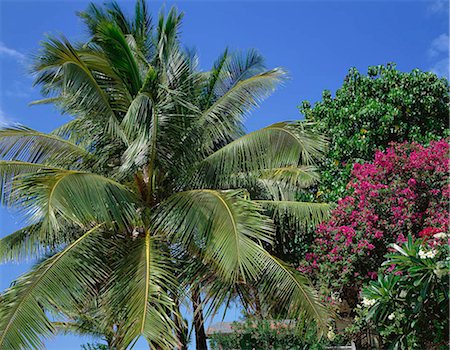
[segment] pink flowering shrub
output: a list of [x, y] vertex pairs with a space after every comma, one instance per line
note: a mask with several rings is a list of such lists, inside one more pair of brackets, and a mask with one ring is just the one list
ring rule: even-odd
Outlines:
[[388, 251], [389, 243], [403, 243], [409, 234], [422, 237], [430, 237], [439, 232], [447, 232], [449, 228], [448, 216], [449, 198], [450, 191], [448, 186], [449, 146], [448, 139], [429, 143], [427, 147], [414, 143], [394, 144], [384, 152], [377, 151], [373, 163], [354, 164], [348, 188], [353, 191], [351, 195], [339, 200], [337, 207], [332, 212], [330, 220], [318, 226], [315, 239], [299, 270], [308, 273], [321, 286], [336, 292], [353, 307], [358, 299], [358, 294], [363, 283], [377, 278], [377, 271], [383, 261], [383, 257]]

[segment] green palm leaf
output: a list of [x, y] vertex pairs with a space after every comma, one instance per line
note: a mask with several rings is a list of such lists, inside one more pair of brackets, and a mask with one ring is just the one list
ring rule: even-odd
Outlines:
[[[304, 128], [303, 125], [288, 123], [278, 123], [264, 128], [241, 137], [221, 148], [207, 157], [201, 162], [198, 177], [199, 182], [204, 181], [212, 185], [220, 183], [220, 178], [242, 172], [274, 171], [279, 168], [292, 167], [297, 167], [303, 165], [310, 165], [322, 157], [326, 146], [325, 140]], [[285, 177], [286, 171], [279, 175]]]
[[281, 69], [274, 69], [250, 77], [244, 80], [239, 81], [221, 96], [210, 106], [202, 114], [198, 122], [198, 128], [204, 131], [204, 139], [210, 143], [205, 145], [210, 147], [219, 140], [227, 139], [230, 135], [233, 137], [241, 136], [243, 116], [270, 94], [280, 82], [284, 78], [285, 74]]
[[0, 239], [0, 261], [18, 261], [24, 258], [30, 258], [39, 257], [46, 253], [46, 250], [39, 238], [40, 226], [39, 224], [32, 224]]
[[314, 166], [290, 166], [286, 167], [274, 168], [266, 170], [263, 170], [259, 178], [268, 180], [273, 181], [279, 183], [292, 190], [296, 191], [301, 188], [307, 188], [318, 183], [320, 178], [319, 174]]
[[[269, 254], [258, 242], [263, 241], [270, 242], [273, 228], [271, 222], [261, 213], [261, 209], [254, 203], [242, 197], [243, 193], [239, 191], [222, 192], [209, 190], [198, 190], [178, 193], [170, 198], [161, 214], [158, 227], [167, 232], [172, 232], [177, 237], [176, 242], [183, 242], [197, 256], [202, 258], [204, 265], [215, 271], [219, 272], [221, 288], [215, 290], [214, 296], [210, 302], [217, 308], [219, 303], [227, 299], [226, 295], [242, 283], [261, 284], [264, 301], [269, 308], [276, 306], [282, 299], [284, 305], [289, 306], [284, 311], [286, 316], [297, 318], [301, 316], [319, 323], [322, 328], [327, 317], [325, 308], [320, 304], [317, 294], [305, 278]], [[277, 298], [270, 298], [276, 294]]]
[[122, 185], [110, 179], [91, 173], [67, 170], [56, 170], [50, 169], [31, 174], [25, 174], [19, 177], [15, 177], [11, 186], [11, 192], [5, 196], [7, 205], [17, 207], [33, 222], [42, 222], [42, 230], [50, 235], [54, 232], [58, 231], [65, 222], [72, 222], [82, 227], [95, 222], [104, 222], [114, 226], [123, 227], [128, 227], [136, 216], [137, 200], [132, 192]]
[[264, 267], [264, 278], [261, 285], [261, 293], [263, 297], [263, 303], [270, 306], [275, 313], [279, 313], [282, 317], [300, 320], [299, 326], [304, 320], [312, 320], [316, 323], [319, 333], [323, 333], [326, 329], [327, 323], [330, 316], [325, 306], [320, 303], [318, 295], [311, 284], [306, 277], [273, 256], [262, 250], [258, 256], [260, 264]]
[[313, 203], [309, 202], [287, 201], [255, 200], [255, 202], [272, 212], [273, 216], [281, 220], [282, 220], [286, 217], [291, 227], [297, 227], [309, 225], [316, 225], [324, 221], [328, 217], [330, 209], [329, 205], [325, 203]]
[[96, 42], [100, 45], [111, 64], [115, 68], [122, 80], [126, 84], [129, 94], [132, 96], [136, 96], [142, 85], [142, 77], [136, 58], [129, 46], [125, 36], [121, 29], [114, 23], [103, 21], [97, 25], [96, 32]]
[[97, 265], [92, 258], [94, 244], [98, 239], [97, 233], [101, 225], [98, 225], [88, 231], [62, 251], [38, 265], [29, 273], [23, 276], [1, 296], [0, 319], [0, 349], [22, 349], [26, 348], [39, 349], [43, 348], [41, 337], [50, 337], [55, 330], [43, 307], [49, 310], [55, 310], [55, 306], [68, 306], [75, 302], [77, 294], [88, 291], [93, 286], [94, 278], [102, 274], [103, 268]]
[[256, 278], [258, 270], [252, 259], [254, 240], [260, 241], [271, 242], [274, 228], [271, 221], [260, 212], [260, 208], [252, 202], [242, 198], [242, 192], [238, 191], [223, 192], [211, 190], [192, 190], [194, 191], [181, 192], [170, 197], [162, 207], [159, 217], [158, 229], [172, 234], [175, 242], [180, 242], [195, 254], [200, 254], [206, 263], [214, 264], [224, 280], [235, 282], [242, 280]]
[[126, 348], [140, 336], [144, 336], [151, 346], [159, 347], [165, 349], [170, 349], [174, 347], [176, 342], [173, 331], [175, 327], [173, 321], [170, 317], [174, 312], [174, 302], [168, 293], [176, 289], [176, 281], [168, 261], [168, 257], [164, 252], [159, 238], [150, 236], [150, 232], [146, 231], [143, 237], [137, 237], [131, 242], [122, 242], [122, 246], [119, 251], [123, 254], [114, 270], [113, 278], [112, 301], [113, 310], [120, 311], [125, 323], [121, 325], [124, 336], [121, 344], [115, 344], [120, 348]]
[[55, 164], [66, 162], [76, 163], [76, 161], [84, 157], [88, 157], [89, 153], [84, 149], [76, 144], [55, 135], [47, 134], [30, 129], [23, 126], [17, 126], [13, 127], [5, 128], [0, 129], [0, 158], [11, 160], [18, 160], [33, 163], [41, 163], [50, 160]]

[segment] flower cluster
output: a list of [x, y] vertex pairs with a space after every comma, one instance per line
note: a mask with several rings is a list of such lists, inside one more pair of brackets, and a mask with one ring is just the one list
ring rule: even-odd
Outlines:
[[421, 249], [418, 253], [420, 259], [433, 259], [436, 255], [436, 251], [434, 250], [425, 251]]
[[[343, 298], [355, 305], [360, 287], [363, 283], [377, 278], [377, 271], [391, 243], [402, 243], [409, 234], [429, 240], [430, 246], [445, 243], [448, 239], [447, 233], [449, 229], [448, 214], [450, 190], [448, 186], [449, 148], [448, 140], [432, 141], [428, 147], [414, 143], [393, 144], [385, 152], [377, 151], [373, 162], [364, 164], [354, 163], [351, 180], [347, 187], [353, 193], [340, 200], [336, 208], [332, 211], [330, 221], [317, 226], [316, 237], [311, 248], [299, 270], [308, 273], [322, 285], [335, 291], [340, 291]], [[425, 259], [433, 254], [433, 249], [422, 253]]]
[[373, 299], [363, 298], [362, 302], [363, 306], [368, 307], [369, 307], [373, 306], [376, 302], [377, 301]]

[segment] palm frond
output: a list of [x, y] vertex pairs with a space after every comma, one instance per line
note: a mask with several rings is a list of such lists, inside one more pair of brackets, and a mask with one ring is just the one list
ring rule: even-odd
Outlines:
[[[59, 40], [50, 36], [42, 45], [41, 51], [33, 68], [36, 76], [34, 84], [39, 85], [44, 96], [55, 95], [51, 101], [63, 112], [76, 116], [82, 116], [104, 121], [108, 121], [113, 125], [119, 124], [116, 111], [123, 111], [131, 99], [124, 83], [103, 54], [93, 49], [88, 50], [75, 48], [66, 38]], [[118, 132], [114, 136], [122, 137], [122, 133]]]
[[96, 42], [100, 45], [111, 64], [115, 68], [122, 80], [126, 85], [131, 96], [136, 96], [142, 86], [143, 81], [137, 61], [129, 45], [123, 32], [118, 25], [108, 21], [103, 21], [98, 24], [96, 31]]
[[134, 20], [132, 26], [133, 35], [136, 41], [139, 50], [143, 53], [145, 57], [149, 57], [151, 53], [152, 48], [151, 38], [152, 24], [151, 17], [148, 12], [147, 6], [145, 0], [137, 0], [135, 7], [135, 15]]
[[219, 57], [214, 63], [212, 69], [208, 72], [208, 76], [206, 82], [205, 91], [203, 94], [203, 107], [209, 108], [215, 100], [215, 95], [216, 85], [220, 82], [220, 78], [224, 75], [223, 70], [224, 72], [224, 67], [227, 61], [229, 56], [229, 52], [228, 47]]
[[[315, 167], [311, 166], [288, 166], [277, 168], [235, 173], [233, 174], [216, 174], [214, 181], [210, 185], [225, 189], [228, 188], [250, 188], [258, 185], [274, 199], [287, 198], [294, 198], [296, 193], [301, 189], [310, 187], [320, 181], [320, 176]], [[283, 197], [282, 193], [290, 197]]]
[[13, 188], [14, 180], [19, 176], [25, 174], [31, 174], [36, 173], [40, 171], [47, 170], [65, 170], [63, 169], [54, 167], [46, 165], [26, 162], [18, 161], [10, 161], [0, 160], [0, 202], [5, 205], [9, 200], [8, 196], [11, 194]]
[[325, 308], [320, 304], [317, 294], [304, 277], [269, 254], [258, 242], [265, 241], [270, 243], [273, 227], [270, 220], [261, 213], [261, 209], [257, 204], [243, 198], [245, 194], [240, 191], [221, 192], [210, 190], [196, 190], [179, 193], [171, 197], [161, 211], [158, 226], [164, 232], [170, 232], [176, 237], [175, 242], [181, 243], [198, 259], [202, 259], [203, 265], [208, 267], [212, 280], [220, 280], [221, 288], [215, 290], [218, 294], [208, 295], [208, 300], [216, 309], [238, 285], [249, 283], [260, 284], [266, 305], [276, 310], [276, 306], [287, 305], [285, 312], [287, 316], [294, 318], [302, 316], [317, 322], [322, 329], [328, 317]]
[[274, 230], [271, 220], [262, 214], [260, 208], [254, 203], [244, 198], [242, 191], [235, 191], [223, 192], [211, 190], [194, 190], [178, 193], [170, 197], [160, 208], [157, 229], [172, 234], [172, 239], [203, 259], [205, 264], [213, 264], [223, 279], [234, 283], [238, 280], [257, 279], [258, 267], [254, 265], [253, 255], [255, 240], [271, 243]]
[[133, 140], [142, 133], [149, 135], [152, 125], [152, 101], [149, 95], [144, 93], [139, 93], [136, 97], [131, 103], [127, 112], [121, 123], [121, 126], [128, 138], [128, 139]]
[[95, 152], [98, 141], [105, 137], [104, 132], [104, 126], [99, 123], [96, 123], [89, 118], [80, 117], [71, 120], [57, 128], [52, 131], [51, 134], [62, 138], [79, 146], [91, 152]]
[[308, 130], [301, 124], [284, 122], [286, 123], [277, 123], [270, 126], [245, 135], [230, 143], [221, 148], [204, 159], [201, 163], [198, 175], [200, 182], [203, 181], [211, 185], [217, 184], [218, 180], [222, 177], [242, 172], [253, 172], [270, 171], [273, 169], [291, 167], [298, 167], [304, 165], [312, 165], [316, 161], [322, 157], [326, 146], [325, 140], [319, 135], [313, 133]]
[[323, 203], [302, 202], [294, 201], [255, 200], [255, 202], [259, 204], [273, 214], [271, 215], [282, 221], [286, 218], [291, 227], [296, 227], [296, 228], [307, 225], [316, 225], [326, 220], [329, 214], [330, 208], [329, 204]]
[[261, 285], [262, 303], [268, 306], [272, 313], [277, 314], [288, 319], [293, 319], [301, 321], [314, 321], [320, 334], [325, 331], [330, 316], [325, 306], [319, 300], [318, 294], [306, 277], [273, 256], [262, 250], [258, 256], [261, 266], [263, 266], [263, 279], [261, 279]]
[[67, 39], [63, 38], [59, 40], [53, 37], [49, 37], [46, 41], [42, 43], [42, 48], [34, 67], [36, 74], [35, 85], [42, 85], [45, 96], [54, 91], [61, 93], [66, 108], [70, 111], [76, 111], [82, 109], [82, 107], [88, 107], [90, 111], [105, 115], [109, 115], [113, 113], [106, 93], [101, 87], [95, 78], [92, 72], [77, 51]]
[[90, 156], [89, 152], [78, 145], [55, 135], [47, 134], [22, 126], [14, 126], [0, 129], [0, 158], [5, 159], [22, 161], [32, 163], [41, 163], [50, 160], [55, 164], [67, 162], [74, 164], [79, 160], [84, 158]]
[[11, 261], [19, 261], [24, 258], [31, 258], [40, 257], [47, 252], [43, 244], [41, 244], [39, 232], [40, 232], [40, 224], [32, 224], [4, 237], [0, 239], [0, 261], [4, 262]]
[[289, 166], [287, 167], [274, 168], [270, 169], [261, 171], [261, 175], [259, 178], [277, 182], [282, 184], [287, 187], [295, 191], [301, 188], [307, 188], [318, 183], [320, 179], [320, 176], [316, 167], [312, 166]]
[[122, 185], [110, 179], [95, 174], [83, 172], [66, 170], [43, 170], [33, 174], [24, 174], [19, 177], [15, 177], [11, 186], [11, 192], [5, 195], [7, 205], [17, 207], [33, 222], [42, 222], [42, 231], [47, 232], [57, 232], [63, 222], [71, 222], [83, 227], [94, 222], [102, 222], [127, 228], [136, 216], [137, 201], [132, 192]]
[[199, 119], [197, 127], [201, 130], [204, 130], [204, 136], [206, 141], [210, 143], [205, 145], [210, 148], [217, 142], [228, 139], [229, 136], [238, 137], [242, 135], [242, 124], [244, 116], [253, 108], [258, 106], [258, 104], [272, 93], [277, 85], [281, 82], [285, 75], [284, 71], [280, 69], [274, 69], [250, 77], [240, 81], [233, 85], [224, 93], [210, 106], [203, 112]]
[[227, 59], [224, 62], [223, 69], [221, 69], [220, 79], [218, 79], [214, 85], [214, 101], [215, 101], [224, 95], [240, 82], [244, 81], [257, 75], [264, 73], [266, 69], [263, 56], [253, 49], [246, 52], [234, 52], [227, 55]]
[[170, 315], [174, 313], [174, 302], [169, 295], [170, 291], [176, 290], [176, 281], [159, 237], [151, 236], [148, 230], [143, 236], [136, 237], [133, 241], [123, 242], [119, 248], [122, 254], [113, 274], [111, 300], [114, 310], [119, 311], [125, 322], [121, 326], [124, 337], [120, 344], [115, 344], [120, 348], [126, 348], [139, 336], [144, 336], [151, 346], [163, 349], [173, 349], [176, 343], [173, 331], [175, 327]]
[[98, 225], [88, 231], [62, 251], [38, 265], [30, 272], [23, 276], [1, 296], [0, 305], [0, 349], [23, 349], [28, 348], [39, 349], [43, 348], [42, 337], [46, 338], [52, 336], [55, 330], [45, 311], [55, 311], [55, 306], [68, 306], [75, 302], [77, 294], [88, 291], [95, 281], [95, 276], [102, 275], [102, 266], [98, 266], [93, 258], [96, 244], [100, 244], [97, 234], [101, 226]]
[[170, 55], [173, 49], [178, 49], [179, 33], [181, 25], [182, 20], [184, 15], [178, 11], [174, 6], [169, 11], [169, 13], [165, 16], [162, 10], [158, 18], [158, 22], [156, 28], [156, 33], [154, 38], [156, 45], [156, 62], [151, 62], [153, 63], [160, 64], [157, 62], [165, 62]]

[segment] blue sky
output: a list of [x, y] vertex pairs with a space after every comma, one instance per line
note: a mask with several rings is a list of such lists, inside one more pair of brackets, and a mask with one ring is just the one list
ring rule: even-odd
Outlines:
[[[290, 79], [253, 113], [246, 123], [248, 129], [253, 130], [278, 121], [301, 118], [296, 108], [303, 100], [320, 101], [322, 91], [327, 88], [333, 92], [341, 85], [346, 73], [350, 67], [356, 67], [365, 73], [368, 66], [395, 62], [400, 70], [409, 71], [415, 68], [434, 71], [438, 74], [448, 76], [448, 48], [449, 42], [448, 1], [442, 0], [418, 1], [354, 1], [192, 1], [166, 2], [166, 9], [174, 4], [186, 14], [181, 36], [186, 46], [197, 48], [202, 69], [207, 69], [226, 46], [232, 49], [245, 49], [256, 48], [265, 56], [268, 67], [284, 67], [289, 73]], [[75, 12], [86, 8], [88, 1], [44, 1], [0, 0], [0, 122], [17, 122], [42, 131], [50, 131], [68, 119], [61, 116], [50, 106], [28, 106], [29, 102], [40, 98], [39, 91], [32, 88], [32, 80], [27, 72], [28, 56], [37, 51], [39, 42], [48, 33], [56, 34], [63, 33], [72, 40], [82, 40], [86, 37], [82, 25]], [[1, 208], [0, 213], [0, 236], [4, 236], [21, 227], [23, 223], [19, 215]], [[6, 288], [12, 280], [31, 266], [25, 263], [0, 265], [0, 289]], [[59, 337], [48, 343], [47, 349], [77, 349], [82, 341], [74, 337]], [[162, 2], [150, 1], [150, 7], [154, 14], [158, 11]], [[226, 318], [230, 320], [240, 315], [234, 307]], [[134, 3], [130, 1], [119, 1], [126, 8], [131, 9]], [[139, 342], [135, 349], [146, 349]]]

